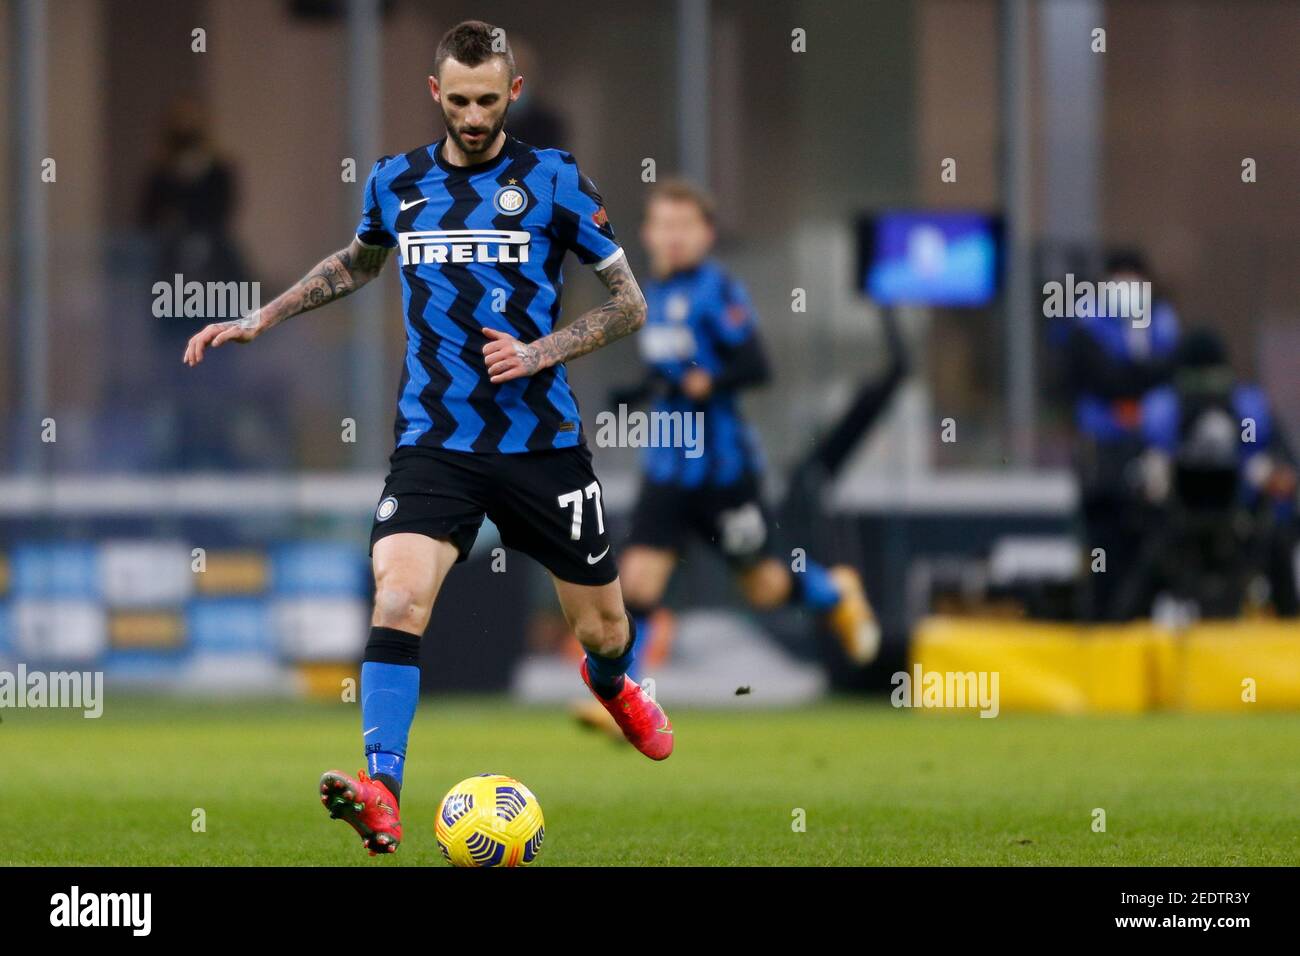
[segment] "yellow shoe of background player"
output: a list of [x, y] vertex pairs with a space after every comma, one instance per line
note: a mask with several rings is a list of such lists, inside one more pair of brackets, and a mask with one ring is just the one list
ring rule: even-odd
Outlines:
[[570, 712], [581, 726], [592, 730], [601, 731], [621, 741], [624, 737], [615, 720], [601, 704], [594, 700], [586, 700], [572, 704]]
[[879, 625], [869, 602], [859, 574], [854, 568], [844, 565], [839, 565], [829, 569], [829, 574], [840, 595], [840, 600], [827, 614], [827, 622], [838, 638], [847, 656], [857, 665], [864, 666], [875, 659], [879, 651], [881, 636]]

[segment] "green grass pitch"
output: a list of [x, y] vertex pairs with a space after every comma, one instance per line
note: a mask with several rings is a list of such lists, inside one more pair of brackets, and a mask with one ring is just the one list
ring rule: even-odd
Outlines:
[[[491, 770], [519, 777], [538, 795], [546, 817], [546, 840], [537, 865], [1215, 865], [1300, 864], [1300, 715], [1091, 717], [937, 715], [894, 710], [885, 705], [838, 702], [793, 711], [673, 713], [678, 750], [661, 765], [574, 723], [563, 710], [519, 707], [501, 699], [423, 700], [413, 731], [403, 804], [405, 842], [394, 858], [370, 859], [349, 827], [329, 819], [317, 800], [316, 779], [324, 769], [360, 767], [357, 706], [344, 704], [165, 700], [109, 697], [98, 721], [61, 711], [0, 711], [0, 749], [11, 794], [0, 817], [0, 865], [286, 865], [443, 866], [431, 826], [439, 798], [455, 781]], [[1093, 832], [1093, 808], [1105, 809], [1106, 833]], [[194, 809], [206, 811], [206, 832], [192, 832]], [[796, 807], [806, 812], [806, 832], [792, 829]]]

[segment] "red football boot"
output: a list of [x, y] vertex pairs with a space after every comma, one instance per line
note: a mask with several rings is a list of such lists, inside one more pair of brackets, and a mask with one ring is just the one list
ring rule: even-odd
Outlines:
[[321, 803], [329, 810], [331, 818], [343, 819], [357, 831], [371, 856], [395, 852], [400, 844], [402, 834], [397, 801], [385, 785], [369, 778], [365, 771], [359, 771], [357, 780], [334, 770], [324, 773], [320, 782]]
[[673, 731], [668, 717], [662, 708], [634, 681], [624, 675], [622, 688], [616, 696], [607, 700], [601, 697], [592, 687], [588, 672], [587, 662], [584, 657], [581, 667], [581, 676], [597, 700], [613, 718], [625, 737], [643, 754], [654, 760], [664, 760], [671, 754], [673, 747]]

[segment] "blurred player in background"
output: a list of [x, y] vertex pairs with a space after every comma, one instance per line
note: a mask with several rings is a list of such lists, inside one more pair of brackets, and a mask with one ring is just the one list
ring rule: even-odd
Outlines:
[[712, 197], [685, 180], [668, 180], [652, 188], [640, 237], [650, 257], [653, 279], [645, 288], [649, 316], [637, 340], [648, 371], [642, 383], [610, 396], [615, 405], [649, 401], [652, 413], [703, 415], [700, 447], [647, 447], [643, 459], [643, 482], [620, 565], [626, 604], [645, 634], [642, 662], [661, 630], [649, 627], [689, 538], [695, 536], [717, 550], [730, 566], [748, 603], [760, 611], [791, 603], [814, 613], [834, 631], [848, 658], [861, 665], [875, 658], [881, 636], [858, 573], [848, 566], [827, 568], [810, 559], [798, 573], [771, 550], [768, 513], [761, 499], [762, 458], [757, 439], [740, 414], [739, 392], [768, 382], [769, 370], [752, 305], [742, 286], [711, 256], [716, 237]]
[[[672, 727], [662, 709], [626, 674], [633, 660], [636, 628], [625, 607], [602, 513], [601, 492], [563, 364], [637, 330], [645, 320], [645, 302], [595, 188], [565, 151], [534, 148], [505, 133], [507, 112], [523, 85], [502, 31], [477, 20], [452, 27], [439, 44], [428, 86], [445, 119], [446, 138], [376, 163], [365, 186], [362, 219], [350, 245], [327, 258], [295, 286], [246, 319], [207, 326], [190, 341], [184, 358], [191, 366], [201, 361], [205, 347], [252, 340], [285, 319], [350, 294], [378, 275], [394, 246], [400, 250], [407, 342], [395, 427], [396, 447], [370, 539], [377, 596], [361, 673], [363, 740], [368, 769], [354, 778], [333, 770], [321, 777], [321, 798], [331, 815], [352, 825], [372, 855], [395, 851], [402, 837], [398, 808], [408, 737], [419, 694], [419, 646], [442, 582], [453, 564], [467, 559], [485, 514], [498, 526], [504, 544], [531, 556], [550, 571], [566, 619], [586, 651], [580, 674], [601, 706], [640, 752], [659, 761], [672, 753]], [[593, 267], [610, 292], [610, 300], [556, 331], [565, 251]]]

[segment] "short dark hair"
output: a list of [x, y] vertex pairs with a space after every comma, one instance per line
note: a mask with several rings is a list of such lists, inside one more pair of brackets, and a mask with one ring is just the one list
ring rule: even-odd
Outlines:
[[661, 200], [693, 203], [710, 227], [716, 225], [716, 207], [712, 196], [704, 189], [692, 181], [684, 178], [674, 177], [658, 182], [651, 190], [646, 200], [647, 206], [655, 201]]
[[[480, 20], [466, 20], [452, 27], [440, 40], [435, 56], [434, 75], [439, 77], [442, 64], [450, 57], [469, 67], [475, 67], [494, 57], [502, 57], [512, 80], [515, 74], [515, 61], [505, 31]], [[499, 37], [503, 49], [493, 48]]]

